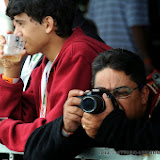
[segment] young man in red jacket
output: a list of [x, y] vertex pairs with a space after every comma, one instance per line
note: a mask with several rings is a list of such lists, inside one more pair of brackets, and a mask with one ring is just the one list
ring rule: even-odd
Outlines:
[[[35, 53], [41, 52], [45, 55], [41, 65], [34, 70], [31, 76], [30, 86], [26, 92], [22, 92], [23, 84], [22, 79], [19, 79], [19, 73], [21, 66], [21, 62], [10, 62], [4, 58], [2, 48], [0, 51], [1, 56], [4, 66], [4, 72], [0, 78], [0, 104], [1, 102], [0, 111], [0, 117], [8, 117], [0, 122], [0, 142], [8, 147], [9, 149], [17, 151], [24, 151], [24, 147], [28, 137], [35, 129], [54, 120], [63, 114], [63, 105], [68, 95], [68, 91], [74, 88], [85, 90], [91, 88], [91, 64], [94, 58], [100, 53], [111, 48], [105, 44], [100, 42], [85, 35], [79, 27], [72, 30], [72, 25], [75, 13], [76, 4], [75, 0], [29, 0], [18, 1], [20, 0], [13, 0], [9, 2], [6, 13], [14, 20], [15, 28], [15, 34], [19, 34], [22, 35], [25, 42], [25, 49], [28, 54], [32, 55]], [[1, 44], [5, 43], [5, 39], [1, 39]]]

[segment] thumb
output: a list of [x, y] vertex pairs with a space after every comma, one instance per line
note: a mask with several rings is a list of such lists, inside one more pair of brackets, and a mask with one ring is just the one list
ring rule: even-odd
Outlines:
[[105, 92], [103, 95], [104, 102], [105, 100], [106, 108], [106, 112], [108, 112], [108, 114], [114, 110], [114, 108], [111, 100]]

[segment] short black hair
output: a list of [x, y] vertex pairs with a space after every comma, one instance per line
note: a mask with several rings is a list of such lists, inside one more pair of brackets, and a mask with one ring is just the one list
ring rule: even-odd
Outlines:
[[145, 85], [146, 83], [146, 72], [144, 63], [140, 56], [127, 50], [118, 48], [119, 49], [112, 49], [104, 52], [98, 55], [95, 59], [92, 64], [92, 81], [93, 87], [95, 84], [95, 77], [98, 72], [106, 68], [110, 68], [118, 71], [122, 71], [128, 76], [130, 76], [130, 79], [135, 82], [140, 86], [141, 85]]
[[72, 28], [73, 22], [75, 16], [75, 12], [77, 7], [77, 1], [75, 0], [11, 0], [8, 5], [7, 9], [6, 10], [6, 15], [7, 15], [12, 19], [14, 19], [14, 16], [19, 15], [17, 14], [25, 13], [34, 20], [40, 23], [41, 24], [43, 20], [46, 16], [51, 16], [54, 20], [55, 21], [57, 26], [57, 30], [56, 32], [58, 36], [65, 37], [70, 36], [72, 32]]

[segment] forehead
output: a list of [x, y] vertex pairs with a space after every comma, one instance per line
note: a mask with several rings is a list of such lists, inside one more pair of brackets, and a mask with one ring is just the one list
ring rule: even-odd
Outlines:
[[26, 13], [23, 13], [19, 14], [15, 16], [14, 17], [15, 22], [17, 20], [30, 21], [31, 20], [31, 16], [30, 18]]
[[126, 86], [131, 87], [135, 85], [135, 81], [134, 83], [130, 78], [130, 76], [128, 76], [122, 71], [118, 71], [110, 68], [106, 68], [102, 70], [97, 73], [95, 77], [95, 87], [104, 87], [108, 89], [112, 89], [122, 86]]

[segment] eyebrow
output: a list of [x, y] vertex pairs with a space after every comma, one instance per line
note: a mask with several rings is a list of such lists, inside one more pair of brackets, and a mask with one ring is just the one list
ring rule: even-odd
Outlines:
[[17, 23], [26, 22], [23, 20], [18, 20], [14, 19], [15, 22]]
[[114, 89], [115, 90], [122, 88], [129, 88], [126, 86], [121, 86]]

